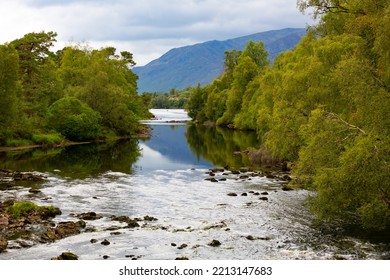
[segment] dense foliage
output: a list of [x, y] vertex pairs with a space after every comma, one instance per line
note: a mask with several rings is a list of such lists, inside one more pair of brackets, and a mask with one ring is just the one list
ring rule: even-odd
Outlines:
[[50, 49], [56, 40], [57, 33], [52, 32], [28, 33], [22, 38], [0, 46], [0, 145], [19, 145], [31, 143], [51, 143], [55, 138], [57, 142], [63, 140], [63, 136], [71, 140], [81, 140], [103, 138], [109, 135], [128, 135], [136, 132], [139, 127], [138, 120], [147, 116], [147, 106], [137, 93], [137, 77], [130, 68], [135, 65], [130, 52], [124, 51], [117, 55], [115, 48], [107, 47], [99, 50], [95, 50], [79, 46], [69, 46], [54, 53]]
[[150, 93], [145, 92], [141, 95], [146, 105], [147, 103], [149, 108], [160, 109], [184, 109], [186, 106], [191, 94], [192, 88], [188, 88], [184, 90], [180, 91], [175, 89], [171, 89], [169, 93], [168, 92], [164, 93], [156, 93], [158, 92]]
[[322, 218], [354, 219], [367, 228], [382, 229], [390, 226], [390, 32], [390, 0], [354, 0], [350, 1], [328, 0], [302, 0], [297, 2], [302, 11], [309, 7], [319, 22], [316, 27], [312, 27], [296, 48], [280, 55], [271, 66], [267, 65], [261, 45], [257, 45], [258, 52], [229, 52], [226, 56], [226, 69], [225, 74], [206, 87], [195, 89], [188, 105], [189, 114], [200, 122], [209, 121], [238, 128], [255, 130], [268, 148], [280, 157], [295, 162], [294, 174], [296, 178], [292, 184], [315, 189], [318, 195], [311, 201], [311, 208]]
[[67, 96], [55, 102], [49, 107], [47, 120], [50, 126], [70, 140], [80, 141], [94, 139], [98, 137], [101, 119], [100, 114], [92, 109], [87, 105], [76, 98]]

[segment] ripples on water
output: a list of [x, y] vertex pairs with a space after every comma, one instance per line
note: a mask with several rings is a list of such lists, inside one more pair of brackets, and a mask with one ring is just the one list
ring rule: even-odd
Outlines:
[[[349, 237], [336, 237], [332, 234], [324, 234], [321, 229], [313, 226], [314, 219], [305, 207], [305, 200], [313, 193], [303, 190], [286, 192], [281, 190], [280, 182], [262, 177], [254, 177], [249, 180], [238, 180], [232, 175], [227, 176], [227, 181], [215, 183], [204, 180], [209, 176], [204, 173], [213, 165], [198, 156], [184, 162], [177, 158], [167, 156], [162, 146], [160, 150], [149, 142], [140, 143], [141, 155], [133, 166], [134, 172], [105, 171], [96, 176], [88, 176], [77, 179], [61, 175], [61, 169], [54, 172], [46, 172], [48, 179], [41, 188], [42, 194], [32, 196], [25, 188], [18, 188], [4, 192], [4, 196], [30, 199], [42, 205], [53, 204], [61, 209], [63, 214], [55, 219], [56, 222], [74, 220], [71, 214], [92, 211], [104, 216], [101, 220], [87, 221], [87, 228], [93, 228], [95, 232], [87, 232], [49, 244], [38, 245], [27, 249], [10, 250], [6, 253], [0, 254], [0, 259], [48, 259], [68, 250], [75, 253], [82, 259], [101, 259], [104, 254], [113, 259], [125, 259], [131, 255], [144, 259], [174, 259], [183, 255], [191, 259], [332, 259], [336, 258], [355, 259], [369, 259], [386, 258], [388, 251], [379, 249], [377, 245]], [[106, 230], [113, 226], [124, 226], [120, 223], [111, 221], [110, 215], [136, 217], [153, 216], [159, 220], [151, 222], [140, 222], [141, 228]], [[261, 200], [251, 192], [268, 192], [268, 201]], [[219, 247], [212, 247], [207, 244], [215, 239], [223, 244]], [[99, 243], [107, 238], [112, 243], [106, 247]], [[98, 243], [92, 244], [90, 239], [98, 239]], [[227, 196], [233, 191], [239, 196]], [[158, 130], [160, 134], [171, 127]], [[183, 244], [189, 245], [185, 248], [178, 249]], [[187, 126], [182, 126], [183, 134]], [[244, 192], [248, 196], [240, 196]]]

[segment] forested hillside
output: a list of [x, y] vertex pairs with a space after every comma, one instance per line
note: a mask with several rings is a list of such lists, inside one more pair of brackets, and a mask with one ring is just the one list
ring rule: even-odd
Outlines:
[[135, 65], [131, 53], [126, 51], [117, 56], [115, 48], [109, 47], [98, 50], [94, 50], [87, 47], [69, 46], [55, 53], [50, 50], [56, 40], [57, 33], [52, 32], [30, 33], [21, 38], [0, 46], [0, 145], [7, 146], [34, 144], [58, 144], [65, 139], [79, 141], [101, 138], [116, 135], [127, 135], [135, 133], [139, 127], [138, 120], [146, 116], [148, 108], [136, 93], [137, 77], [128, 67]]
[[316, 190], [318, 194], [310, 201], [311, 208], [320, 218], [329, 219], [340, 218], [355, 221], [369, 229], [383, 229], [390, 226], [390, 22], [390, 0], [354, 0], [350, 1], [322, 0], [302, 0], [297, 2], [302, 11], [310, 8], [319, 22], [317, 26], [313, 27], [295, 48], [278, 56], [271, 67], [268, 61], [266, 52], [262, 43], [250, 43], [243, 52], [233, 50], [225, 56], [225, 73], [208, 86], [195, 88], [188, 105], [189, 114], [199, 122], [210, 122], [239, 129], [255, 130], [266, 147], [279, 157], [294, 162], [295, 167], [292, 171], [295, 179], [291, 184]]

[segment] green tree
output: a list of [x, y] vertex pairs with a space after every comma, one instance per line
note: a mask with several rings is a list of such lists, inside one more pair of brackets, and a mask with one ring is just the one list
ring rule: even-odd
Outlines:
[[75, 141], [82, 141], [96, 139], [99, 135], [101, 128], [100, 124], [101, 118], [99, 114], [93, 110], [87, 105], [74, 97], [64, 97], [51, 105], [48, 112], [48, 122], [52, 128], [66, 137], [67, 139]]
[[224, 68], [224, 74], [231, 78], [232, 79], [234, 68], [238, 65], [239, 59], [242, 53], [242, 51], [238, 51], [234, 49], [230, 51], [225, 51]]
[[187, 106], [190, 116], [200, 122], [209, 121], [223, 126], [234, 125], [240, 127], [242, 123], [235, 123], [235, 118], [241, 111], [243, 101], [245, 100], [245, 105], [249, 104], [255, 89], [254, 87], [247, 91], [246, 87], [270, 64], [267, 59], [268, 53], [264, 50], [264, 46], [263, 42], [256, 43], [251, 41], [247, 45], [244, 51], [238, 51], [234, 49], [230, 51], [226, 51], [224, 63], [225, 69], [224, 73], [212, 83], [204, 88], [196, 90], [190, 98]]
[[[25, 104], [25, 110], [29, 119], [34, 118], [36, 115], [43, 116], [45, 112], [45, 107], [40, 105], [44, 103], [52, 102], [57, 97], [51, 97], [50, 94], [57, 95], [60, 87], [58, 85], [59, 82], [54, 74], [55, 68], [52, 61], [54, 55], [50, 50], [56, 40], [57, 33], [53, 32], [41, 32], [39, 33], [28, 33], [22, 38], [12, 41], [11, 44], [17, 51], [19, 56], [19, 78], [21, 81], [23, 88], [23, 101]], [[38, 119], [34, 124], [34, 125], [39, 123]]]
[[233, 80], [227, 95], [228, 95], [226, 102], [226, 110], [221, 118], [216, 122], [220, 125], [228, 125], [232, 124], [241, 126], [235, 120], [237, 114], [241, 112], [243, 101], [247, 104], [250, 102], [254, 92], [253, 88], [247, 91], [247, 86], [269, 65], [268, 54], [264, 48], [264, 43], [261, 41], [257, 43], [250, 41], [244, 50], [236, 60], [237, 52], [234, 51], [226, 53], [225, 64], [230, 66], [227, 69], [226, 75], [229, 76], [229, 71], [232, 71]]
[[312, 201], [311, 207], [320, 217], [329, 219], [338, 218], [352, 219], [367, 228], [382, 229], [390, 227], [389, 171], [390, 149], [390, 57], [389, 46], [390, 30], [389, 26], [390, 4], [388, 0], [353, 0], [349, 1], [327, 0], [297, 1], [301, 11], [310, 8], [319, 24], [310, 28], [308, 33], [294, 49], [278, 56], [270, 68], [262, 44], [250, 43], [238, 58], [235, 52], [227, 53], [225, 64], [226, 70], [225, 74], [191, 98], [197, 109], [193, 117], [213, 120], [218, 116], [217, 124], [225, 125], [232, 124], [237, 128], [256, 130], [259, 138], [265, 140], [265, 145], [275, 156], [295, 162], [293, 184], [314, 189], [318, 194]]
[[248, 56], [241, 57], [239, 63], [234, 70], [233, 75], [233, 80], [232, 87], [229, 91], [226, 103], [226, 110], [221, 118], [216, 122], [220, 125], [228, 125], [233, 124], [233, 121], [236, 114], [240, 112], [243, 99], [246, 89], [247, 85], [258, 75], [258, 68], [255, 62]]
[[189, 117], [200, 122], [202, 122], [206, 120], [205, 115], [204, 108], [206, 101], [206, 97], [205, 92], [199, 85], [195, 88], [194, 88], [190, 99], [187, 104], [186, 109], [188, 112]]
[[7, 136], [8, 133], [11, 133], [10, 128], [12, 128], [16, 118], [17, 108], [18, 76], [18, 55], [16, 51], [12, 46], [6, 45], [0, 45], [0, 142], [3, 142]]
[[[384, 20], [388, 19], [389, 9], [388, 1], [301, 1], [301, 7], [312, 7], [321, 20], [316, 32], [323, 37], [315, 39], [310, 43], [313, 58], [317, 60], [321, 75], [317, 85], [312, 84], [302, 92], [308, 107], [298, 107], [306, 110], [308, 118], [296, 128], [303, 142], [299, 147], [299, 155], [295, 172], [299, 179], [298, 183], [313, 186], [319, 194], [312, 200], [312, 209], [322, 218], [332, 219], [336, 217], [358, 220], [365, 228], [376, 229], [383, 229], [390, 226], [390, 202], [389, 198], [390, 188], [388, 183], [390, 147], [389, 137], [390, 129], [389, 77], [388, 66], [389, 51], [385, 49], [383, 43], [389, 35], [389, 29], [384, 27]], [[310, 69], [310, 65], [306, 62], [305, 67]], [[284, 134], [274, 133], [276, 137]], [[313, 72], [310, 77], [315, 77]]]
[[219, 118], [221, 118], [226, 110], [226, 102], [228, 94], [229, 91], [227, 89], [223, 89], [221, 90], [218, 85], [220, 82], [220, 80], [216, 80], [213, 84], [208, 87], [204, 88], [207, 93], [207, 100], [205, 108], [205, 113], [207, 120], [212, 121], [210, 122], [216, 123]]
[[246, 46], [245, 50], [243, 52], [240, 57], [244, 57], [247, 56], [251, 58], [253, 62], [257, 65], [258, 69], [258, 72], [261, 73], [269, 64], [268, 56], [268, 52], [264, 49], [264, 42], [262, 41], [257, 42], [249, 41]]
[[139, 127], [138, 120], [147, 116], [147, 107], [142, 98], [137, 95], [136, 90], [136, 86], [137, 76], [133, 73], [129, 67], [133, 65], [132, 54], [128, 52], [122, 52], [120, 56], [116, 54], [115, 48], [109, 47], [98, 50], [92, 50], [75, 46], [65, 48], [61, 54], [62, 58], [61, 65], [59, 72], [65, 86], [64, 90], [66, 94], [77, 97], [101, 115], [104, 126], [122, 135], [134, 133]]

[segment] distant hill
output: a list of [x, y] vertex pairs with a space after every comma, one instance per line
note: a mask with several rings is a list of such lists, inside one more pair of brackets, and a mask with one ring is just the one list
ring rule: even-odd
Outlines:
[[293, 28], [263, 32], [223, 41], [216, 40], [178, 48], [174, 48], [159, 58], [142, 67], [136, 67], [132, 70], [139, 76], [138, 85], [138, 92], [166, 92], [173, 88], [181, 90], [189, 86], [196, 86], [199, 82], [202, 86], [208, 84], [223, 73], [224, 52], [231, 49], [243, 50], [249, 41], [263, 41], [268, 52], [271, 61], [280, 53], [294, 47], [306, 32], [306, 30], [302, 28], [297, 29]]

